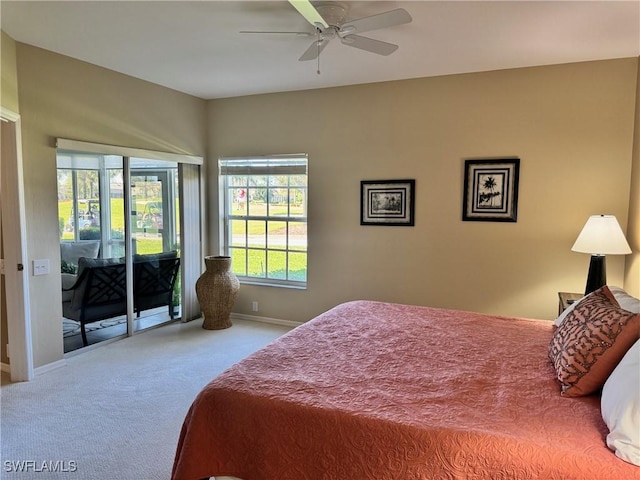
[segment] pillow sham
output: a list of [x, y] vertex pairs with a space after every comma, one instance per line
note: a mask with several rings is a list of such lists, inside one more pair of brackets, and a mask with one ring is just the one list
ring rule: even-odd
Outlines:
[[638, 340], [625, 355], [606, 381], [602, 390], [601, 405], [602, 416], [610, 432], [606, 438], [607, 445], [618, 457], [627, 462], [640, 466], [640, 340]]
[[579, 303], [554, 332], [549, 347], [548, 356], [555, 369], [557, 378], [561, 385], [562, 396], [573, 397], [588, 395], [600, 389], [621, 359], [638, 338], [640, 331], [640, 315], [621, 309], [607, 285], [603, 286], [583, 299]]

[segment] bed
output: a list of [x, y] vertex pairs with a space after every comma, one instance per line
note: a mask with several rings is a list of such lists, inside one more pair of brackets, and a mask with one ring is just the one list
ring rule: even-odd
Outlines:
[[199, 393], [186, 416], [179, 439], [172, 475], [173, 480], [194, 480], [225, 475], [246, 480], [308, 480], [517, 479], [640, 479], [640, 468], [618, 458], [604, 443], [608, 431], [600, 412], [599, 394], [570, 398], [563, 396], [547, 352], [555, 326], [549, 321], [501, 317], [461, 311], [369, 301], [344, 303], [301, 325], [219, 375]]

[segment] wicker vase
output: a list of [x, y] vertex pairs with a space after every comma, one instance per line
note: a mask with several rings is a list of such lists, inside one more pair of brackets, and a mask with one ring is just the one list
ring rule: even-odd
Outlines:
[[206, 270], [198, 279], [196, 283], [196, 294], [204, 317], [203, 328], [210, 330], [224, 329], [231, 327], [230, 313], [237, 299], [239, 290], [239, 282], [236, 276], [231, 270], [231, 257], [225, 256], [206, 256], [205, 260]]

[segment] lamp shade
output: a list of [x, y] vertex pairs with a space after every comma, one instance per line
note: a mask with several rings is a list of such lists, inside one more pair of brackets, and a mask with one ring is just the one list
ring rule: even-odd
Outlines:
[[623, 255], [631, 253], [631, 249], [615, 216], [611, 215], [594, 215], [590, 216], [576, 240], [571, 250], [576, 252], [593, 254], [594, 255]]

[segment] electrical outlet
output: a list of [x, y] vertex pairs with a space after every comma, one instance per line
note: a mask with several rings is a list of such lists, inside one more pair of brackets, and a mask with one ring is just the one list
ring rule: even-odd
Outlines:
[[252, 304], [252, 311], [254, 312], [258, 312], [259, 308], [258, 306], [258, 302], [257, 301], [253, 301]]

